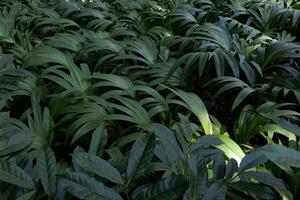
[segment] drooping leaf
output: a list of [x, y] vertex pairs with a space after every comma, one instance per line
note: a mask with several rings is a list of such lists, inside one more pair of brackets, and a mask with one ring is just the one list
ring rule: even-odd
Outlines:
[[245, 154], [239, 146], [239, 145], [232, 140], [229, 136], [225, 135], [218, 135], [217, 137], [224, 143], [222, 144], [217, 146], [218, 148], [222, 150], [227, 157], [231, 159], [231, 158], [235, 159], [238, 163], [239, 165]]
[[70, 66], [70, 62], [71, 64], [70, 58], [60, 51], [54, 48], [45, 46], [41, 46], [36, 48], [35, 48], [27, 57], [24, 62], [24, 67], [28, 67], [41, 65], [47, 63], [55, 63], [60, 64], [66, 66]]
[[185, 107], [195, 114], [198, 119], [202, 125], [205, 133], [208, 134], [213, 134], [212, 131], [212, 125], [206, 108], [204, 104], [200, 98], [196, 95], [192, 93], [188, 93], [181, 90], [176, 90], [170, 89], [171, 91], [181, 98], [184, 102], [174, 102]]

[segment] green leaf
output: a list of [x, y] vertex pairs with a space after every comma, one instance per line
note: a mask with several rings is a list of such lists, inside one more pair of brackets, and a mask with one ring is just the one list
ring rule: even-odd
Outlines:
[[154, 154], [153, 152], [155, 147], [155, 137], [152, 135], [148, 136], [146, 136], [142, 138], [137, 139], [135, 143], [134, 143], [130, 152], [130, 154], [127, 167], [126, 176], [128, 180], [127, 181], [127, 185], [131, 183], [133, 179], [141, 177], [146, 169], [147, 165], [150, 164], [151, 161]]
[[32, 134], [31, 134], [27, 132], [18, 132], [16, 133], [11, 133], [7, 135], [4, 136], [6, 137], [0, 137], [0, 157], [12, 153], [16, 152], [25, 148], [31, 144], [32, 142]]
[[255, 90], [251, 88], [243, 88], [238, 94], [235, 99], [232, 106], [232, 110], [234, 110], [244, 99], [252, 93], [256, 91]]
[[227, 187], [224, 181], [222, 180], [223, 181], [219, 181], [212, 184], [205, 193], [202, 199], [203, 200], [225, 200], [226, 195]]
[[222, 150], [229, 159], [233, 158], [234, 159], [240, 164], [241, 161], [245, 155], [245, 154], [239, 146], [239, 145], [234, 142], [229, 136], [225, 135], [218, 135], [217, 137], [224, 143], [216, 147]]
[[102, 183], [93, 178], [81, 173], [69, 172], [59, 177], [59, 182], [62, 187], [70, 193], [75, 196], [81, 199], [90, 200], [122, 200], [122, 197], [116, 192], [112, 189], [106, 186]]
[[190, 121], [185, 116], [181, 114], [178, 114], [179, 118], [180, 118], [180, 122], [178, 126], [178, 132], [184, 136], [187, 141], [191, 141], [192, 140], [193, 132]]
[[119, 96], [114, 96], [114, 98], [121, 102], [121, 103], [126, 106], [122, 106], [118, 104], [110, 104], [112, 107], [125, 113], [126, 115], [117, 114], [113, 114], [109, 115], [107, 119], [110, 120], [118, 120], [127, 121], [135, 123], [140, 127], [144, 129], [147, 129], [152, 122], [151, 123], [151, 118], [149, 114], [145, 109], [139, 102], [126, 98]]
[[7, 64], [11, 64], [13, 62], [14, 58], [12, 54], [3, 54], [1, 55], [0, 56], [0, 70], [4, 68]]
[[249, 181], [254, 179], [259, 182], [269, 186], [272, 187], [279, 192], [283, 200], [284, 199], [289, 199], [289, 200], [293, 199], [292, 194], [288, 191], [283, 182], [283, 181], [269, 174], [261, 172], [247, 171], [249, 172], [246, 172], [241, 175], [243, 179], [248, 179]]
[[194, 200], [201, 200], [202, 194], [207, 188], [208, 180], [208, 171], [206, 167], [206, 164], [203, 162], [198, 163], [195, 159], [190, 158], [188, 161], [188, 164], [191, 170], [190, 183], [190, 188], [189, 188], [191, 195], [191, 199]]
[[28, 174], [19, 167], [11, 162], [9, 161], [4, 160], [0, 160], [0, 181], [6, 182], [11, 184], [26, 188], [31, 189], [35, 188], [34, 187], [34, 184], [32, 180]]
[[285, 147], [285, 146], [272, 143], [271, 143], [257, 149], [257, 151], [261, 152], [263, 155], [276, 164], [280, 165], [285, 166], [300, 168], [300, 152], [290, 148]]
[[110, 147], [110, 148], [113, 147], [118, 146], [116, 147], [122, 148], [122, 147], [135, 141], [140, 138], [143, 138], [146, 134], [147, 133], [136, 132], [138, 133], [133, 132], [135, 133], [131, 133], [121, 137], [121, 138], [115, 141]]
[[246, 155], [242, 160], [240, 164], [240, 170], [243, 171], [257, 166], [261, 164], [264, 164], [267, 160], [267, 159], [262, 153], [258, 151], [254, 151]]
[[226, 174], [226, 180], [230, 180], [238, 170], [238, 165], [236, 161], [237, 160], [231, 159], [230, 159], [227, 164], [226, 167], [225, 176]]
[[300, 46], [294, 43], [284, 42], [273, 42], [275, 43], [271, 43], [267, 48], [265, 54], [262, 54], [263, 57], [262, 68], [264, 68], [271, 64], [272, 63], [277, 63], [287, 58], [299, 58], [300, 56], [298, 52], [300, 50]]
[[[148, 65], [154, 64], [155, 60], [156, 62], [158, 52], [157, 48], [153, 40], [149, 37], [140, 37], [135, 40], [131, 40], [127, 43], [131, 46], [128, 49], [137, 54], [139, 56], [134, 59], [139, 59], [139, 60]], [[135, 54], [131, 54], [128, 56], [132, 56]]]
[[185, 107], [195, 114], [198, 119], [203, 127], [205, 133], [208, 134], [213, 134], [212, 129], [212, 125], [206, 108], [204, 103], [202, 101], [196, 94], [192, 93], [188, 93], [181, 90], [176, 90], [170, 89], [171, 91], [181, 98], [184, 102], [183, 104], [182, 102], [180, 103], [178, 102], [176, 103]]
[[60, 64], [66, 66], [70, 66], [70, 65], [72, 62], [68, 56], [67, 56], [62, 52], [54, 48], [46, 46], [39, 46], [31, 51], [29, 55], [25, 58], [23, 65], [24, 67], [28, 67], [42, 65], [46, 63], [55, 63]]
[[102, 80], [102, 81], [94, 85], [94, 87], [113, 87], [121, 89], [129, 92], [127, 93], [134, 97], [135, 95], [134, 90], [131, 89], [134, 87], [134, 86], [130, 79], [120, 76], [112, 74], [104, 74], [96, 73], [92, 76], [96, 79], [98, 79]]
[[[242, 181], [237, 181], [239, 182], [234, 182], [229, 184], [229, 187], [237, 191], [239, 191], [243, 193], [246, 193], [253, 197], [257, 199], [274, 199], [275, 193], [275, 192], [268, 187], [259, 183], [255, 183]], [[237, 193], [237, 194], [239, 193], [235, 192], [233, 193]], [[243, 197], [241, 200], [244, 199]]]
[[282, 119], [278, 119], [280, 120], [273, 120], [284, 129], [295, 134], [296, 136], [300, 137], [300, 126], [296, 125], [298, 124], [293, 124], [288, 121], [289, 120]]
[[32, 200], [34, 196], [37, 191], [34, 190], [34, 191], [29, 192], [25, 194], [24, 194], [16, 199], [17, 200]]
[[152, 124], [152, 130], [155, 134], [158, 139], [163, 151], [164, 151], [168, 160], [171, 163], [173, 171], [178, 173], [181, 162], [184, 160], [184, 155], [177, 141], [174, 133], [169, 129], [165, 126], [161, 124]]
[[151, 200], [170, 199], [174, 199], [183, 194], [187, 188], [188, 186], [188, 180], [183, 176], [171, 176], [166, 178], [165, 178], [155, 183], [150, 185], [142, 186], [136, 189], [132, 195], [132, 198], [138, 200]]
[[96, 155], [100, 157], [102, 156], [104, 149], [108, 139], [107, 132], [105, 128], [104, 123], [103, 123], [93, 132], [91, 141], [89, 149], [89, 153], [92, 154]]
[[57, 185], [56, 178], [56, 161], [54, 153], [49, 146], [46, 148], [41, 150], [38, 155], [37, 158], [37, 167], [38, 173], [42, 183], [44, 190], [48, 195], [50, 197], [51, 197], [56, 194], [56, 189]]
[[111, 181], [118, 184], [123, 184], [123, 181], [121, 176], [119, 172], [106, 161], [95, 155], [94, 155], [87, 153], [77, 153], [73, 155], [73, 158], [74, 162], [82, 168], [90, 172], [94, 173]]

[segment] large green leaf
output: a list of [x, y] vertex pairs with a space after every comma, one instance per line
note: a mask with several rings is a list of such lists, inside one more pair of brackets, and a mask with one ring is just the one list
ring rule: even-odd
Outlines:
[[300, 57], [299, 53], [300, 47], [299, 45], [293, 43], [283, 42], [275, 42], [266, 48], [266, 50], [264, 54], [260, 54], [260, 56], [264, 56], [265, 57], [261, 57], [262, 61], [262, 67], [264, 68], [273, 63], [277, 63], [287, 58], [298, 58]]
[[56, 189], [57, 185], [56, 176], [56, 161], [54, 153], [50, 147], [47, 147], [47, 148], [40, 150], [40, 151], [37, 157], [37, 165], [38, 173], [42, 183], [44, 189], [50, 198], [54, 195], [55, 195], [57, 190]]
[[22, 132], [12, 133], [6, 134], [4, 138], [3, 136], [1, 137], [0, 135], [0, 157], [12, 153], [16, 152], [23, 149], [28, 146], [32, 143], [32, 134], [29, 133], [24, 131], [25, 132], [20, 131]]
[[118, 184], [123, 184], [123, 182], [122, 178], [120, 174], [111, 164], [97, 156], [92, 154], [86, 153], [74, 153], [73, 158], [74, 162], [82, 168], [90, 172], [94, 173], [111, 181]]
[[227, 187], [224, 181], [218, 181], [214, 183], [208, 188], [208, 189], [205, 193], [203, 197], [203, 200], [225, 200], [226, 195]]
[[185, 107], [195, 114], [198, 119], [202, 125], [205, 133], [208, 134], [213, 134], [212, 129], [212, 125], [206, 108], [204, 103], [202, 101], [196, 94], [192, 93], [188, 93], [181, 90], [177, 90], [169, 89], [173, 92], [183, 100], [185, 102], [182, 102], [176, 101], [174, 102]]
[[142, 199], [145, 200], [150, 200], [171, 199], [177, 199], [178, 197], [184, 193], [188, 186], [188, 182], [186, 178], [182, 176], [172, 176], [163, 179], [153, 184], [145, 186], [142, 186], [136, 189], [132, 195], [132, 198], [138, 200]]
[[245, 154], [241, 148], [240, 148], [238, 144], [233, 141], [229, 136], [225, 135], [218, 135], [217, 137], [224, 143], [222, 144], [217, 146], [218, 148], [224, 152], [227, 157], [231, 159], [231, 158], [235, 159], [238, 163], [239, 165]]
[[206, 166], [204, 162], [197, 163], [196, 159], [189, 159], [188, 163], [191, 170], [190, 183], [190, 189], [189, 187], [191, 198], [193, 200], [198, 200], [202, 199], [202, 194], [204, 190], [205, 192], [208, 182], [208, 171]]
[[23, 170], [19, 167], [13, 163], [9, 161], [4, 160], [0, 160], [0, 181], [6, 182], [12, 184], [22, 187], [32, 189], [34, 188], [34, 184], [32, 180], [28, 174]]
[[267, 158], [262, 153], [258, 151], [254, 151], [246, 155], [242, 160], [240, 164], [240, 170], [246, 170], [257, 166], [261, 164], [264, 164], [267, 160]]
[[169, 129], [165, 126], [161, 124], [152, 124], [152, 130], [155, 134], [158, 139], [161, 146], [160, 146], [164, 153], [166, 158], [171, 165], [173, 170], [178, 173], [181, 164], [184, 159], [184, 155], [177, 141], [174, 133]]
[[70, 65], [72, 62], [68, 56], [67, 56], [62, 52], [54, 48], [45, 46], [39, 46], [31, 51], [30, 53], [26, 58], [23, 65], [24, 67], [28, 67], [42, 65], [46, 63], [53, 63], [60, 64], [66, 66], [70, 66]]
[[247, 171], [249, 172], [246, 172], [241, 175], [243, 179], [251, 179], [251, 180], [255, 179], [255, 180], [271, 187], [272, 187], [279, 192], [282, 198], [283, 199], [287, 199], [291, 200], [293, 199], [292, 194], [288, 190], [284, 184], [283, 181], [269, 174], [261, 172]]
[[59, 177], [59, 182], [62, 187], [70, 193], [75, 196], [81, 199], [90, 200], [122, 200], [122, 198], [117, 192], [110, 188], [106, 186], [102, 183], [93, 178], [81, 173], [70, 172], [64, 174]]
[[[235, 189], [234, 190], [231, 194], [227, 195], [231, 197], [233, 192], [233, 195], [240, 197], [240, 194], [236, 191], [240, 191], [242, 193], [247, 193], [248, 195], [258, 199], [273, 199], [275, 195], [275, 192], [271, 189], [270, 188], [259, 183], [249, 182], [244, 181], [240, 181], [236, 182], [230, 183], [229, 188]], [[240, 200], [246, 199], [242, 197], [241, 196]]]
[[138, 102], [130, 99], [119, 96], [115, 96], [113, 97], [126, 106], [123, 106], [119, 104], [111, 104], [112, 107], [125, 113], [125, 115], [119, 114], [112, 114], [108, 116], [109, 121], [110, 120], [116, 120], [127, 121], [135, 123], [140, 127], [144, 129], [147, 129], [151, 124], [151, 118], [149, 114], [145, 108]]
[[300, 168], [300, 152], [296, 150], [286, 147], [285, 146], [272, 143], [271, 143], [257, 149], [257, 151], [261, 152], [264, 156], [276, 164], [284, 166], [287, 166]]
[[142, 138], [137, 139], [135, 143], [134, 143], [130, 152], [130, 154], [128, 162], [126, 174], [127, 180], [127, 184], [129, 184], [134, 180], [132, 179], [140, 178], [143, 174], [146, 169], [147, 165], [149, 165], [151, 161], [154, 154], [153, 152], [155, 147], [155, 137], [152, 135], [148, 136], [146, 136]]
[[104, 148], [107, 142], [108, 138], [106, 129], [104, 125], [104, 123], [103, 123], [93, 132], [89, 149], [89, 153], [92, 154], [96, 155], [100, 157], [101, 157], [102, 153], [103, 155]]

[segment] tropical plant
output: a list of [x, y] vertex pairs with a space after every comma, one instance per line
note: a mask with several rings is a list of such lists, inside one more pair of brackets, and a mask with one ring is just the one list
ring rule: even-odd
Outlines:
[[155, 200], [172, 199], [197, 200], [282, 199], [295, 200], [300, 198], [300, 50], [298, 33], [300, 21], [300, 5], [298, 1], [258, 0], [190, 0], [1, 0], [0, 5], [0, 200], [71, 200], [75, 199], [94, 200]]

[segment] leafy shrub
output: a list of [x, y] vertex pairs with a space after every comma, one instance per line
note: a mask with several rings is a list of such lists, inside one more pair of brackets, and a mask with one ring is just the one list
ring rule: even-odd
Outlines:
[[81, 199], [92, 200], [151, 199], [155, 200], [172, 199], [196, 200], [231, 199], [299, 199], [300, 179], [300, 117], [300, 71], [299, 67], [300, 49], [298, 34], [300, 18], [299, 3], [295, 1], [269, 1], [169, 0], [96, 0], [78, 1], [54, 0], [50, 1], [36, 0], [1, 0], [0, 8], [0, 199], [11, 200], [32, 200], [45, 199], [62, 200]]

